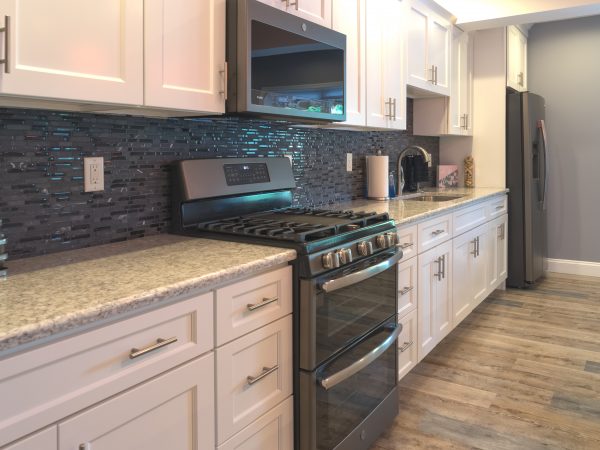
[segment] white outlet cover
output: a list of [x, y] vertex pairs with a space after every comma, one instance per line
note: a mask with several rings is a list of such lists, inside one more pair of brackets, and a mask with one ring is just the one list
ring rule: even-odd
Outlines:
[[103, 157], [84, 157], [84, 192], [95, 192], [104, 190], [104, 161]]
[[346, 168], [347, 172], [351, 172], [352, 170], [352, 153], [348, 153], [346, 154], [347, 158], [346, 163]]

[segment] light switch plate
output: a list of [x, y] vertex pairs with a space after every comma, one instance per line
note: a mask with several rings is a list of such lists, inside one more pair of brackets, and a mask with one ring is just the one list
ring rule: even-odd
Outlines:
[[84, 191], [89, 192], [104, 191], [104, 162], [103, 157], [86, 157], [84, 160]]
[[351, 172], [352, 170], [352, 153], [348, 153], [346, 154], [347, 158], [346, 163], [346, 168], [347, 172]]

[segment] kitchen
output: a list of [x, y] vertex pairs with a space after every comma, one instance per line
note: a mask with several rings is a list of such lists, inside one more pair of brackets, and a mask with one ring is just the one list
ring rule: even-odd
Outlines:
[[[277, 200], [296, 207], [387, 214], [398, 223], [398, 235], [389, 238], [386, 219], [372, 224], [370, 216], [326, 219], [352, 234], [355, 226], [382, 227], [364, 247], [365, 255], [391, 253], [394, 242], [404, 246], [397, 276], [399, 332], [413, 335], [398, 338], [398, 360], [409, 357], [398, 385], [401, 412], [373, 449], [456, 446], [593, 448], [599, 438], [593, 422], [598, 413], [598, 335], [591, 324], [597, 317], [597, 283], [598, 269], [598, 241], [594, 236], [594, 176], [593, 127], [583, 127], [597, 111], [598, 90], [586, 89], [600, 69], [591, 55], [598, 38], [597, 4], [556, 11], [509, 11], [499, 18], [472, 18], [462, 25], [460, 12], [442, 4], [458, 17], [461, 28], [474, 30], [472, 110], [450, 114], [453, 69], [451, 39], [452, 17], [432, 2], [301, 2], [267, 2], [291, 15], [346, 33], [346, 124], [309, 124], [225, 114], [225, 98], [235, 95], [227, 82], [224, 1], [182, 2], [183, 8], [163, 9], [164, 2], [111, 2], [111, 8], [65, 0], [73, 14], [46, 2], [5, 2], [0, 15], [10, 17], [1, 86], [0, 211], [8, 256], [8, 277], [2, 283], [0, 386], [6, 407], [0, 418], [0, 445], [11, 448], [293, 448], [296, 384], [296, 315], [293, 275], [305, 245], [266, 246], [171, 235], [174, 223], [190, 218], [173, 211], [174, 161], [227, 157], [225, 190], [245, 176], [233, 158], [289, 159], [292, 167], [269, 169], [270, 182], [280, 182]], [[514, 70], [516, 84], [546, 97], [550, 160], [548, 240], [548, 268], [567, 275], [549, 275], [538, 290], [523, 291], [526, 296], [540, 296], [524, 309], [520, 291], [498, 291], [505, 274], [463, 275], [485, 284], [478, 292], [455, 295], [457, 286], [471, 286], [452, 265], [461, 251], [479, 253], [480, 230], [484, 260], [506, 257], [486, 244], [506, 236], [505, 176], [506, 32], [527, 33], [504, 26], [589, 16], [532, 26], [521, 59], [526, 69]], [[367, 200], [365, 157], [381, 149], [397, 182], [399, 153], [413, 145], [427, 150], [433, 160], [429, 183], [438, 164], [462, 166], [468, 153], [475, 159], [474, 190], [451, 192], [467, 196], [442, 203], [404, 199], [381, 202]], [[405, 29], [417, 33], [418, 21], [408, 19], [408, 4], [446, 24], [447, 63], [420, 64], [430, 81], [411, 79], [410, 66], [423, 56], [416, 44], [403, 46]], [[444, 329], [427, 340], [423, 334], [425, 313], [421, 256], [443, 246], [446, 251], [433, 256], [431, 274], [458, 300]], [[552, 306], [578, 329], [570, 337], [566, 326], [546, 336], [551, 325], [532, 327], [532, 340], [557, 339], [545, 347], [514, 336], [521, 327], [507, 322], [513, 316], [547, 317], [535, 301]], [[493, 357], [513, 352], [526, 354], [512, 363], [529, 378], [494, 380], [490, 373], [514, 367], [495, 364]], [[182, 204], [205, 206], [224, 193], [208, 194], [183, 176]], [[87, 169], [102, 177], [85, 193], [84, 157], [103, 157]], [[481, 353], [483, 372], [470, 373], [463, 365], [465, 352]], [[257, 322], [249, 324], [247, 311], [229, 321], [227, 307], [243, 308], [258, 306]], [[521, 407], [514, 395], [495, 396], [495, 389], [520, 392], [533, 391]], [[422, 240], [428, 224], [441, 231], [433, 243]], [[562, 73], [553, 61], [558, 48], [567, 66]], [[250, 166], [258, 182], [265, 183], [262, 166]], [[373, 433], [358, 429], [358, 441], [372, 442]], [[573, 74], [567, 69], [579, 65], [580, 57], [590, 69]], [[494, 315], [502, 316], [491, 337], [481, 334], [493, 327]], [[580, 300], [571, 313], [559, 302]], [[204, 172], [190, 180], [203, 180], [220, 170]], [[192, 217], [211, 208], [186, 208]], [[552, 382], [559, 383], [559, 395], [551, 396]], [[471, 406], [480, 419], [466, 419]], [[576, 142], [579, 152], [561, 151]], [[558, 29], [566, 45], [555, 42]], [[486, 344], [495, 352], [475, 351]], [[232, 189], [226, 195], [253, 193]], [[460, 413], [444, 413], [444, 406]]]

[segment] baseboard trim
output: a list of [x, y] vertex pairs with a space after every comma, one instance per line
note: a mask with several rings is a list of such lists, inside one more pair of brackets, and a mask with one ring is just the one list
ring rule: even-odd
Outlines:
[[547, 271], [552, 272], [577, 275], [600, 277], [600, 263], [596, 262], [581, 261], [560, 259], [555, 259], [549, 258], [546, 260], [547, 266]]

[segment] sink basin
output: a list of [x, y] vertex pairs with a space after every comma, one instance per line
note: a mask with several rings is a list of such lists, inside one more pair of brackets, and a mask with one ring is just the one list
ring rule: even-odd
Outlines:
[[404, 199], [407, 201], [418, 201], [437, 202], [441, 202], [453, 200], [458, 199], [464, 197], [461, 195], [422, 195], [414, 197]]

